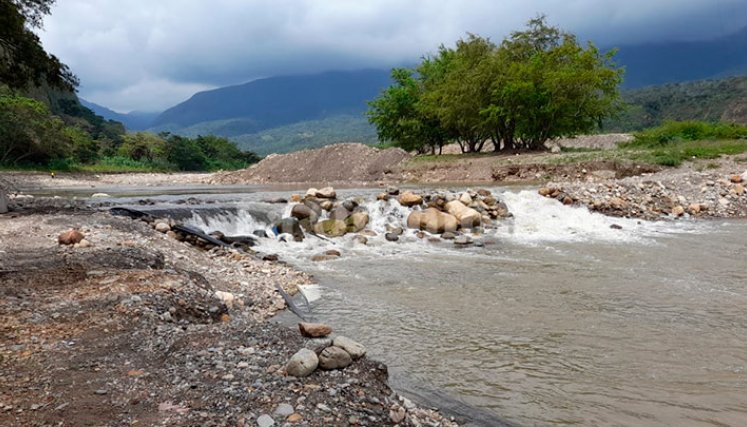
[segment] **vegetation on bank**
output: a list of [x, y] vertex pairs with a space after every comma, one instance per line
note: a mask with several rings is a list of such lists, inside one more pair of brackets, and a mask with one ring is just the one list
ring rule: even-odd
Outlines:
[[544, 149], [545, 142], [551, 139], [592, 132], [602, 120], [615, 114], [620, 108], [619, 91], [623, 71], [612, 62], [614, 52], [602, 53], [592, 43], [582, 46], [573, 35], [547, 25], [544, 16], [530, 21], [526, 29], [514, 33], [497, 46], [488, 39], [473, 35], [458, 41], [455, 48], [440, 47], [436, 55], [426, 57], [416, 69], [396, 69], [391, 73], [395, 83], [370, 103], [369, 120], [376, 126], [380, 141], [390, 141], [409, 151], [434, 152], [450, 141], [458, 142], [463, 152], [480, 152], [487, 140], [492, 143], [494, 151], [525, 149]]

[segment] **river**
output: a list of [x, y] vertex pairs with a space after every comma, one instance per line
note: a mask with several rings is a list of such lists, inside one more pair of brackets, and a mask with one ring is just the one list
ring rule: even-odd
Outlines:
[[[459, 249], [450, 242], [429, 242], [407, 232], [397, 244], [376, 237], [366, 247], [343, 238], [331, 243], [308, 237], [303, 243], [265, 242], [260, 249], [274, 253], [314, 275], [319, 286], [305, 290], [313, 309], [314, 320], [332, 324], [337, 331], [359, 339], [370, 349], [369, 356], [388, 363], [393, 387], [416, 395], [445, 394], [517, 425], [611, 425], [640, 426], [700, 425], [739, 426], [747, 424], [747, 306], [747, 223], [743, 221], [687, 221], [651, 223], [605, 217], [580, 208], [568, 207], [521, 189], [494, 189], [516, 217], [481, 238], [484, 246]], [[208, 217], [196, 215], [189, 222], [210, 231], [215, 229], [234, 234], [246, 234], [265, 226], [247, 213]], [[382, 232], [387, 223], [401, 224], [408, 212], [396, 203], [372, 202], [367, 205], [375, 231]], [[332, 247], [344, 253], [339, 260], [315, 263], [309, 257]], [[267, 195], [253, 194], [235, 204], [251, 204]], [[372, 190], [346, 190], [343, 195], [372, 195]]]

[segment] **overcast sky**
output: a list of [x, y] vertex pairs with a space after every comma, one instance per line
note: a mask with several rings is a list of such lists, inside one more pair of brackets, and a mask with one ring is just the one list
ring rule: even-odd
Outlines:
[[709, 38], [735, 31], [747, 25], [747, 0], [375, 0], [58, 0], [40, 35], [46, 49], [66, 62], [81, 79], [80, 96], [120, 112], [162, 110], [186, 99], [198, 91], [280, 74], [302, 74], [334, 69], [382, 68], [413, 63], [442, 43], [449, 44], [469, 32], [491, 37], [497, 41], [539, 13], [548, 15], [550, 22], [604, 47], [637, 42]]

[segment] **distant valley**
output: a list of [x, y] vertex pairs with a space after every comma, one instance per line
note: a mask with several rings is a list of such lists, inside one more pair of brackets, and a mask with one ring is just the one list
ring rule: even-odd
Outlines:
[[[104, 117], [122, 122], [130, 130], [164, 131], [187, 136], [213, 134], [227, 137], [237, 142], [241, 147], [264, 155], [274, 152], [286, 152], [338, 142], [355, 142], [373, 143], [377, 141], [374, 129], [367, 122], [364, 115], [368, 101], [374, 98], [390, 83], [389, 70], [333, 71], [311, 75], [282, 76], [256, 80], [243, 84], [197, 93], [189, 99], [160, 113], [138, 113], [120, 114], [95, 104], [83, 103]], [[707, 41], [666, 43], [621, 46], [616, 56], [616, 62], [625, 67], [624, 99], [632, 105], [620, 119], [607, 123], [606, 129], [627, 131], [657, 124], [664, 119], [721, 119], [747, 122], [744, 101], [747, 97], [747, 78], [726, 78], [747, 74], [747, 28], [729, 36]], [[713, 82], [694, 82], [705, 79], [719, 79]]]

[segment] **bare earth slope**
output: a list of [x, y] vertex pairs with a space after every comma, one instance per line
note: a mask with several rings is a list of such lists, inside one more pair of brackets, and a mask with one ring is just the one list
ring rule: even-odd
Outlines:
[[347, 143], [327, 146], [317, 149], [307, 150], [286, 154], [269, 156], [256, 165], [244, 170], [217, 174], [211, 179], [211, 183], [229, 184], [244, 183], [342, 183], [398, 180], [396, 171], [399, 164], [410, 156], [406, 151], [396, 148], [381, 150], [357, 143]]

